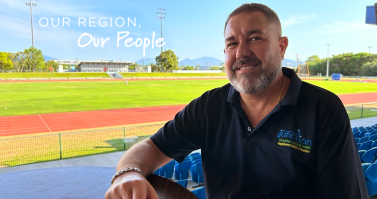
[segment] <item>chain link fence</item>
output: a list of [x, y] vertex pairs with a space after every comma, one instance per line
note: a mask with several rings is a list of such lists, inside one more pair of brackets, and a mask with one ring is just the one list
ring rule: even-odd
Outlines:
[[376, 117], [377, 115], [377, 103], [365, 103], [367, 104], [362, 104], [349, 106], [345, 106], [347, 112], [349, 116], [350, 120], [359, 119], [363, 118]]
[[0, 137], [0, 168], [2, 168], [34, 163], [57, 160], [84, 156], [126, 150], [135, 144], [149, 137], [162, 127], [164, 123], [157, 123], [157, 124], [129, 127], [124, 127], [101, 129], [50, 134], [44, 135], [9, 137]]

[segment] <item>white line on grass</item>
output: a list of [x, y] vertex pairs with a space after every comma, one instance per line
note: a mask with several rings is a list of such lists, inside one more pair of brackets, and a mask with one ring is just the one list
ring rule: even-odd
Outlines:
[[50, 132], [52, 132], [46, 123], [40, 115], [39, 116], [43, 122]]

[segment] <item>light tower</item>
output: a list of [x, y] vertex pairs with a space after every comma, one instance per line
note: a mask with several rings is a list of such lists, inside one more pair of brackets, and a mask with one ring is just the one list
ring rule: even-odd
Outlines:
[[326, 78], [328, 81], [329, 69], [329, 48], [330, 44], [326, 44], [328, 47], [327, 60], [327, 65]]
[[[161, 34], [161, 38], [163, 38], [163, 30], [162, 26], [163, 22], [162, 20], [165, 19], [165, 15], [167, 14], [165, 8], [158, 8], [158, 13], [157, 11], [158, 17], [158, 19], [161, 19]], [[161, 45], [161, 53], [163, 52], [163, 48]]]
[[370, 50], [372, 47], [373, 46], [368, 46], [369, 50], [369, 54], [370, 54]]
[[32, 45], [34, 48], [34, 44], [33, 31], [33, 17], [32, 10], [32, 6], [36, 6], [36, 3], [32, 3], [32, 0], [30, 0], [30, 1], [29, 3], [25, 2], [26, 7], [27, 6], [30, 6], [31, 23], [31, 31], [32, 41]]

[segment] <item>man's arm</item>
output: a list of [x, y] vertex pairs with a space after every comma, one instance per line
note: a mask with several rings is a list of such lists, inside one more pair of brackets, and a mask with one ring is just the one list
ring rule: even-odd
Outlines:
[[144, 141], [137, 144], [127, 151], [122, 157], [119, 162], [117, 167], [117, 171], [127, 168], [133, 168], [137, 167], [142, 171], [145, 176], [142, 176], [139, 172], [135, 171], [130, 171], [123, 174], [116, 178], [113, 183], [107, 191], [105, 195], [105, 199], [121, 198], [125, 198], [129, 199], [134, 198], [144, 198], [157, 199], [158, 197], [155, 191], [148, 181], [144, 178], [154, 172], [158, 168], [173, 160], [160, 151], [152, 141], [149, 138]]

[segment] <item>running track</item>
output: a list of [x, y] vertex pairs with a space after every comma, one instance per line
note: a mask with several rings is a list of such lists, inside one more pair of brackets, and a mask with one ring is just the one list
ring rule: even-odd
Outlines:
[[[170, 106], [148, 107], [140, 108], [107, 110], [72, 112], [48, 114], [0, 117], [0, 137], [3, 136], [30, 134], [46, 132], [53, 132], [71, 130], [106, 127], [107, 126], [117, 126], [133, 124], [156, 122], [165, 121], [172, 119], [176, 113], [182, 109], [185, 105], [174, 105]], [[344, 105], [363, 103], [377, 102], [377, 92], [373, 93], [369, 93], [347, 94], [339, 95]]]

